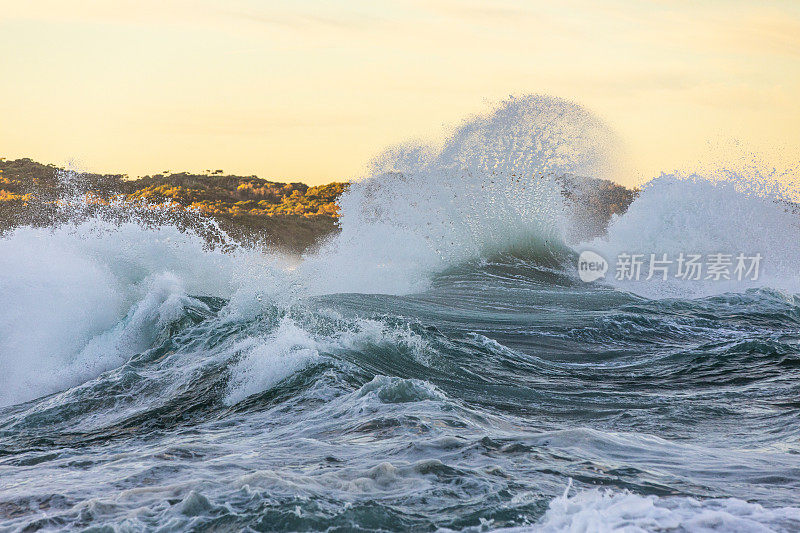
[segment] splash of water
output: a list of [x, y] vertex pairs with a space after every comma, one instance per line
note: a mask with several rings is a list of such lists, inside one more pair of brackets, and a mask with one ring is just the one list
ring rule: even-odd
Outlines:
[[244, 249], [231, 254], [207, 249], [206, 242], [196, 235], [180, 231], [172, 225], [147, 228], [135, 223], [116, 224], [92, 218], [75, 226], [67, 225], [56, 228], [19, 228], [0, 240], [0, 292], [3, 304], [0, 308], [0, 349], [3, 371], [0, 375], [0, 406], [27, 400], [80, 383], [124, 362], [127, 358], [150, 345], [155, 336], [191, 295], [231, 296], [235, 289], [241, 261], [248, 252]]
[[787, 183], [751, 169], [751, 173], [744, 175], [734, 171], [720, 172], [707, 177], [695, 175], [663, 175], [647, 184], [625, 214], [612, 220], [606, 235], [582, 246], [600, 251], [605, 258], [617, 258], [621, 253], [638, 254], [647, 259], [652, 255], [676, 259], [681, 253], [707, 256], [719, 253], [752, 257], [759, 253], [762, 258], [758, 278], [686, 281], [671, 276], [665, 281], [657, 276], [648, 282], [610, 280], [622, 288], [650, 297], [676, 296], [691, 297], [742, 291], [748, 288], [766, 286], [793, 294], [800, 290], [800, 206], [792, 201], [793, 194]]
[[606, 176], [610, 171], [615, 137], [605, 124], [582, 106], [559, 98], [536, 95], [504, 100], [488, 113], [473, 117], [454, 130], [441, 147], [411, 143], [389, 149], [372, 162], [372, 177], [353, 184], [341, 200], [341, 234], [304, 260], [305, 279], [317, 281], [315, 291], [413, 292], [424, 288], [433, 273], [463, 261], [516, 247], [542, 253], [563, 248], [573, 211], [562, 194], [562, 187], [555, 179], [565, 175]]

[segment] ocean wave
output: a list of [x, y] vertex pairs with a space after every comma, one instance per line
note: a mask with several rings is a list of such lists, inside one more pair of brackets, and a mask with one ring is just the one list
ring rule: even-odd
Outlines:
[[168, 225], [149, 229], [133, 223], [119, 225], [92, 219], [77, 225], [54, 228], [19, 228], [0, 239], [0, 289], [4, 303], [0, 311], [0, 353], [3, 357], [4, 371], [0, 377], [0, 406], [21, 402], [77, 384], [120, 364], [152, 343], [159, 330], [179, 315], [187, 302], [203, 306], [188, 295], [231, 296], [241, 254], [227, 254], [206, 249], [203, 239]]
[[[376, 165], [375, 176], [353, 185], [342, 199], [341, 234], [298, 260], [234, 244], [213, 248], [191, 228], [89, 216], [49, 229], [19, 228], [0, 237], [0, 465], [0, 520], [10, 528], [267, 529], [634, 531], [794, 530], [800, 527], [800, 512], [792, 506], [800, 484], [797, 438], [799, 346], [797, 215], [773, 187], [745, 190], [729, 182], [664, 177], [647, 186], [601, 239], [583, 225], [557, 179], [558, 174], [602, 172], [609, 142], [605, 126], [582, 107], [555, 98], [513, 99], [455, 129], [443, 146], [394, 151]], [[676, 291], [617, 283], [583, 283], [574, 275], [579, 242], [603, 252], [761, 252], [765, 275], [758, 283]], [[567, 479], [574, 479], [578, 491], [561, 495]]]

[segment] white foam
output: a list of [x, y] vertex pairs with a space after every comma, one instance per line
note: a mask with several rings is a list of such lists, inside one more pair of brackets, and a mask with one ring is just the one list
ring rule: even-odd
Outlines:
[[319, 357], [316, 341], [288, 317], [284, 317], [275, 332], [263, 339], [249, 339], [232, 347], [232, 352], [244, 352], [244, 354], [232, 368], [232, 377], [225, 400], [230, 406], [250, 396], [269, 389], [301, 369], [314, 360]]
[[797, 531], [800, 527], [800, 508], [790, 507], [766, 508], [758, 504], [735, 499], [715, 499], [701, 500], [685, 497], [672, 497], [642, 496], [626, 492], [594, 489], [579, 491], [573, 497], [566, 494], [551, 501], [548, 511], [534, 526], [496, 530], [506, 532], [571, 532], [624, 532], [629, 533], [665, 531], [679, 531], [704, 533], [721, 532], [762, 533], [780, 531]]
[[[320, 325], [319, 316], [301, 316], [293, 317], [289, 315], [283, 317], [274, 331], [262, 337], [252, 337], [235, 344], [225, 351], [237, 360], [231, 368], [231, 378], [225, 400], [231, 406], [253, 395], [269, 390], [323, 356], [345, 350], [368, 350], [376, 346], [387, 345], [406, 351], [413, 357], [423, 357], [426, 345], [422, 338], [409, 330], [408, 325], [392, 327], [378, 320], [359, 318], [348, 320], [333, 315], [333, 322]], [[380, 380], [366, 386], [365, 392], [373, 391], [384, 386], [388, 387], [387, 396], [395, 394], [399, 397], [406, 392], [412, 396], [416, 391], [407, 392], [406, 388], [425, 387], [419, 383], [393, 384]], [[310, 318], [311, 327], [303, 321]]]
[[92, 219], [75, 226], [64, 226], [54, 229], [20, 227], [0, 240], [0, 406], [18, 403], [73, 386], [121, 364], [137, 351], [147, 348], [162, 327], [179, 316], [189, 295], [209, 295], [229, 297], [236, 286], [238, 256], [206, 250], [203, 239], [168, 226], [147, 229], [137, 224], [117, 225]]

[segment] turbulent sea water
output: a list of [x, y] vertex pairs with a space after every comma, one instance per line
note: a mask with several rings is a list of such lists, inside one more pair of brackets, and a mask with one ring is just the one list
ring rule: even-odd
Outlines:
[[[165, 223], [113, 222], [98, 216], [54, 228], [18, 228], [0, 240], [0, 530], [179, 531], [183, 530], [332, 531], [800, 531], [800, 219], [763, 180], [748, 175], [724, 180], [663, 176], [646, 186], [626, 212], [600, 234], [579, 226], [547, 172], [588, 172], [597, 162], [599, 124], [580, 107], [537, 96], [502, 104], [494, 113], [468, 121], [442, 148], [395, 149], [384, 159], [404, 175], [381, 173], [355, 185], [342, 200], [341, 234], [299, 260], [244, 247], [209, 248], [203, 238]], [[761, 252], [764, 275], [749, 283], [580, 281], [576, 273], [577, 252], [588, 247], [609, 257], [620, 252]], [[543, 176], [523, 182], [511, 167]], [[578, 133], [592, 131], [588, 147]], [[486, 169], [486, 160], [509, 163]]]

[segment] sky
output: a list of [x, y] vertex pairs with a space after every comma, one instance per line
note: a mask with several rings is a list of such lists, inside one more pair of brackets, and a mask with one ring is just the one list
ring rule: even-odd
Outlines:
[[380, 1], [164, 0], [0, 0], [0, 157], [22, 157], [99, 172], [118, 172], [136, 176], [167, 171], [221, 169], [233, 173], [314, 184], [359, 177], [370, 159], [385, 147], [413, 138], [434, 136], [507, 96], [541, 93], [572, 99], [594, 111], [619, 133], [629, 165], [616, 181], [631, 184], [707, 157], [718, 146], [738, 145], [783, 165], [800, 162], [800, 2], [572, 0], [561, 1], [393, 0]]

